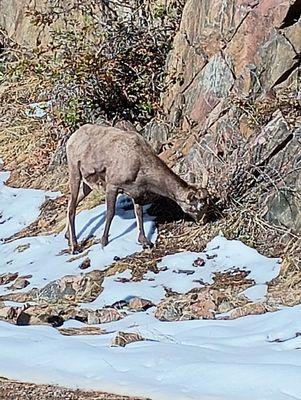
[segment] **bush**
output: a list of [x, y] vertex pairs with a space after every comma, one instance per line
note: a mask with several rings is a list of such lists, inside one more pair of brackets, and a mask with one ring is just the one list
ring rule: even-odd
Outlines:
[[[172, 6], [155, 5], [151, 6], [149, 1], [129, 0], [121, 2], [97, 0], [86, 2], [78, 0], [69, 5], [63, 0], [49, 3], [48, 11], [40, 11], [34, 6], [28, 7], [27, 14], [33, 24], [49, 29], [50, 33], [50, 44], [45, 48], [40, 48], [25, 57], [26, 69], [39, 76], [43, 81], [41, 93], [52, 100], [54, 115], [64, 126], [73, 130], [83, 123], [96, 121], [100, 118], [111, 119], [122, 118], [144, 124], [160, 111], [159, 100], [163, 89], [164, 71], [167, 54], [171, 48], [172, 40], [179, 23], [183, 5], [181, 1], [175, 1]], [[19, 64], [18, 68], [22, 75], [24, 71], [24, 65]]]

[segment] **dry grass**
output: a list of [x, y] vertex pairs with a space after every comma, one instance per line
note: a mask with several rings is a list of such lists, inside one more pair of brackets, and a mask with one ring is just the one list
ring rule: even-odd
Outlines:
[[57, 139], [51, 128], [50, 123], [44, 118], [37, 118], [26, 115], [30, 110], [30, 104], [37, 101], [37, 94], [41, 89], [41, 84], [40, 79], [31, 77], [25, 78], [20, 82], [12, 77], [0, 85], [0, 154], [5, 162], [5, 168], [11, 171], [11, 175], [9, 180], [10, 184], [19, 187], [33, 187], [46, 189], [65, 190], [67, 180], [65, 172], [61, 171], [49, 171], [48, 168], [52, 155], [57, 145]]
[[297, 239], [294, 239], [288, 242], [286, 247], [283, 252], [280, 275], [277, 278], [273, 280], [269, 286], [268, 293], [268, 300], [271, 304], [292, 306], [301, 303], [301, 254], [300, 256], [301, 238]]
[[122, 396], [96, 391], [90, 391], [74, 390], [52, 385], [40, 385], [9, 380], [4, 378], [0, 377], [0, 400], [35, 400], [39, 399], [48, 400], [142, 400], [144, 399], [134, 397]]

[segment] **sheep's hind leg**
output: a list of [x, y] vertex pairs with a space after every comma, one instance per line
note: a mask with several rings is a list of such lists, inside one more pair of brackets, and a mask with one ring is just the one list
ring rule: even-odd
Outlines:
[[[76, 203], [76, 207], [92, 190], [90, 186], [84, 182], [82, 182], [82, 183], [80, 186], [79, 192]], [[67, 219], [67, 222], [65, 232], [65, 238], [70, 242], [69, 237], [70, 239], [69, 228], [69, 222]]]

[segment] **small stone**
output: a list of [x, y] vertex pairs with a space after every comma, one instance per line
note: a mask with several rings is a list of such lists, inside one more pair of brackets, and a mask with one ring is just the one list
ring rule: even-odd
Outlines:
[[124, 300], [120, 300], [122, 301], [118, 301], [112, 304], [111, 307], [117, 309], [121, 309], [127, 306], [128, 304], [129, 303]]
[[124, 317], [120, 312], [113, 308], [102, 308], [104, 309], [92, 310], [88, 310], [87, 319], [87, 323], [90, 325], [96, 324], [107, 323], [120, 320]]
[[201, 267], [205, 265], [205, 260], [201, 258], [196, 258], [198, 259], [194, 260], [193, 265], [195, 267]]
[[137, 297], [130, 299], [128, 303], [129, 308], [134, 311], [145, 311], [150, 308], [154, 306], [154, 304], [150, 301], [149, 300]]
[[129, 344], [134, 342], [147, 340], [138, 333], [131, 333], [123, 332], [119, 331], [113, 339], [111, 343], [111, 346], [119, 346], [124, 347]]
[[[31, 284], [30, 283], [27, 279], [26, 280], [27, 276], [22, 277], [24, 276], [17, 278], [14, 283], [10, 286], [9, 285], [8, 289], [13, 290], [19, 290], [24, 288]], [[27, 277], [31, 277], [33, 276], [29, 276]]]
[[179, 269], [177, 270], [173, 270], [174, 273], [181, 274], [191, 275], [195, 273], [195, 271], [193, 270], [189, 270]]
[[18, 278], [18, 273], [5, 273], [0, 275], [0, 285], [4, 285], [9, 283], [13, 281]]
[[30, 243], [28, 243], [26, 244], [17, 246], [15, 250], [15, 251], [21, 253], [19, 252], [24, 252], [26, 250], [30, 247]]
[[124, 283], [132, 282], [131, 281], [131, 279], [122, 277], [116, 277], [118, 278], [114, 279], [115, 282]]
[[79, 268], [83, 270], [89, 268], [91, 265], [91, 261], [89, 257], [87, 257], [87, 259], [86, 257], [80, 265]]
[[108, 333], [103, 329], [98, 327], [81, 327], [79, 328], [61, 328], [57, 330], [63, 335], [68, 336], [90, 335], [99, 335]]

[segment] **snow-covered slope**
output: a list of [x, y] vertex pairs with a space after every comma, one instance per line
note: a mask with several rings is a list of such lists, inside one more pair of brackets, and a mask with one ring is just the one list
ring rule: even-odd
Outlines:
[[[250, 316], [230, 321], [193, 321], [166, 323], [158, 321], [152, 316], [152, 312], [135, 314], [122, 320], [105, 326], [107, 330], [138, 331], [148, 338], [154, 340], [130, 344], [124, 348], [108, 346], [113, 335], [70, 337], [62, 336], [53, 328], [39, 326], [17, 327], [4, 323], [0, 323], [0, 342], [1, 348], [0, 375], [34, 382], [53, 383], [75, 387], [104, 390], [124, 394], [146, 396], [155, 400], [217, 399], [230, 400], [285, 400], [301, 398], [301, 382], [300, 378], [301, 366], [301, 339], [297, 334], [301, 329], [301, 305], [273, 313], [257, 316]], [[81, 324], [68, 322], [68, 326]]]
[[[201, 320], [174, 322], [160, 322], [154, 316], [154, 307], [145, 312], [132, 313], [120, 321], [100, 325], [109, 333], [95, 336], [63, 336], [56, 329], [46, 326], [16, 326], [0, 321], [0, 376], [40, 383], [57, 383], [65, 386], [104, 390], [124, 394], [146, 396], [154, 400], [164, 399], [282, 400], [301, 399], [301, 305], [271, 313], [232, 320]], [[210, 283], [214, 272], [228, 270], [234, 267], [250, 271], [249, 277], [256, 283], [244, 293], [254, 300], [265, 296], [266, 283], [279, 273], [279, 260], [266, 258], [238, 241], [230, 241], [220, 236], [209, 243], [204, 253], [181, 253], [166, 257], [159, 263], [159, 274], [147, 273], [141, 282], [125, 282], [116, 277], [131, 277], [130, 271], [104, 279], [102, 294], [92, 303], [84, 306], [91, 308], [97, 308], [131, 296], [138, 296], [157, 302], [165, 296], [165, 287], [184, 293], [194, 287], [199, 287], [201, 281]], [[70, 260], [72, 255], [60, 252], [68, 246], [62, 234], [19, 239], [9, 243], [0, 243], [0, 274], [17, 271], [21, 275], [31, 275], [30, 284], [25, 291], [69, 274], [80, 274], [78, 260]], [[122, 257], [142, 249], [136, 242], [136, 226], [133, 211], [124, 211], [124, 200], [120, 200], [111, 230], [110, 243], [103, 251], [98, 243], [89, 248], [90, 267], [87, 271], [106, 268], [116, 256]], [[39, 208], [46, 196], [56, 195], [33, 190], [11, 189], [4, 186], [5, 172], [2, 178], [0, 209], [2, 213], [0, 236], [4, 238], [18, 231], [37, 217]], [[79, 240], [92, 234], [101, 237], [106, 208], [102, 205], [91, 210], [81, 212], [76, 219]], [[149, 340], [130, 344], [123, 348], [110, 346], [111, 340], [119, 330], [127, 332], [137, 332]], [[146, 218], [145, 228], [149, 236], [154, 240], [156, 236], [151, 218]], [[63, 327], [76, 327], [84, 325], [77, 321], [66, 321]], [[201, 268], [193, 264], [196, 259], [201, 259], [209, 255]], [[193, 274], [178, 274], [182, 269], [193, 270]], [[1, 285], [0, 294], [8, 293], [7, 285]]]
[[[9, 177], [10, 172], [0, 172], [0, 241], [13, 235], [37, 219], [39, 215], [39, 208], [44, 201], [51, 198], [56, 198], [60, 193], [54, 193], [38, 190], [15, 188], [8, 187], [4, 184]], [[0, 166], [1, 164], [1, 158], [0, 160]]]

